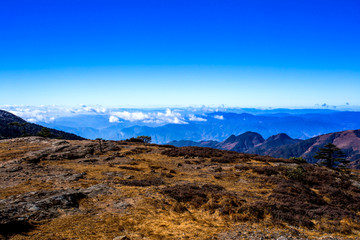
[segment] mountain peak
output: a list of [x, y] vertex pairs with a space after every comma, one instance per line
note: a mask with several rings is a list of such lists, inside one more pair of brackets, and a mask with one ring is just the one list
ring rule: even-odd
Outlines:
[[275, 141], [276, 140], [289, 140], [293, 139], [286, 134], [284, 133], [280, 133], [269, 137], [267, 140]]
[[241, 152], [244, 152], [253, 147], [265, 141], [263, 137], [259, 134], [255, 132], [248, 131], [244, 133], [237, 136], [233, 135], [232, 135], [224, 141], [218, 144], [217, 147], [221, 149], [230, 150]]

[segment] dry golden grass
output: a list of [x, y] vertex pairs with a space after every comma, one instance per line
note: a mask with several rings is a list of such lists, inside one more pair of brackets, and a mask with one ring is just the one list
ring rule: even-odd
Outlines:
[[[63, 214], [58, 218], [34, 223], [36, 227], [28, 233], [14, 235], [11, 239], [112, 239], [118, 236], [125, 235], [131, 239], [210, 239], [220, 233], [235, 229], [237, 224], [247, 224], [252, 227], [267, 232], [283, 232], [295, 227], [285, 223], [274, 225], [270, 214], [266, 213], [262, 219], [258, 220], [252, 218], [248, 212], [242, 212], [230, 214], [223, 214], [218, 210], [210, 211], [205, 208], [217, 199], [210, 197], [208, 204], [201, 207], [196, 207], [189, 202], [181, 203], [161, 192], [164, 186], [193, 183], [200, 185], [211, 184], [223, 187], [228, 192], [242, 199], [248, 204], [269, 198], [277, 184], [267, 181], [260, 175], [251, 170], [245, 171], [239, 171], [234, 167], [239, 163], [213, 163], [210, 158], [204, 158], [202, 163], [193, 163], [199, 159], [185, 159], [181, 157], [171, 157], [161, 154], [162, 148], [155, 146], [144, 146], [140, 144], [133, 144], [123, 145], [119, 143], [122, 150], [102, 153], [96, 152], [96, 159], [100, 160], [91, 164], [75, 160], [42, 161], [41, 165], [63, 169], [76, 173], [86, 173], [85, 178], [72, 182], [44, 182], [35, 180], [25, 181], [15, 186], [2, 189], [0, 193], [0, 199], [26, 192], [50, 189], [71, 188], [84, 188], [101, 183], [105, 183], [111, 187], [110, 193], [92, 198], [87, 198], [80, 201], [80, 213], [72, 214]], [[360, 224], [349, 219], [344, 219], [334, 228], [330, 220], [322, 219], [315, 222], [315, 229], [296, 227], [302, 234], [310, 239], [315, 239], [325, 235], [352, 238], [359, 237]], [[29, 147], [20, 144], [8, 146], [3, 141], [0, 145], [0, 159], [6, 161], [17, 157], [29, 151], [40, 149], [41, 145]], [[160, 178], [165, 182], [161, 185], [139, 186], [123, 185], [122, 181], [128, 176], [132, 176], [126, 181]], [[264, 167], [274, 164], [247, 158], [246, 165]], [[128, 202], [129, 207], [122, 209], [118, 209], [113, 205], [119, 202]], [[152, 152], [134, 153], [136, 148], [148, 148]], [[102, 160], [115, 153], [121, 155], [111, 160]], [[120, 174], [110, 177], [104, 173], [114, 172]], [[183, 211], [176, 210], [178, 206], [187, 208]], [[72, 141], [71, 144], [82, 144], [82, 141]], [[318, 190], [312, 189], [316, 194], [320, 194]], [[334, 232], [334, 229], [342, 229], [340, 232]], [[213, 170], [221, 166], [221, 170]], [[187, 165], [186, 160], [192, 162]], [[220, 201], [225, 200], [220, 197]]]
[[55, 190], [54, 186], [52, 183], [48, 182], [43, 182], [35, 180], [27, 180], [17, 185], [10, 187], [2, 189], [1, 188], [0, 195], [0, 199], [4, 199], [11, 196], [16, 195], [17, 195], [29, 192], [44, 190]]

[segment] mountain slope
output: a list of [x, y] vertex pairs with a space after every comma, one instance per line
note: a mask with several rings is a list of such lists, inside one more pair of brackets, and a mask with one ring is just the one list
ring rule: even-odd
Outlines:
[[225, 240], [236, 239], [358, 239], [360, 226], [360, 172], [356, 170], [340, 171], [287, 159], [278, 159], [208, 148], [194, 147], [175, 148], [153, 144], [137, 143], [122, 141], [103, 141], [101, 147], [98, 141], [91, 140], [77, 141], [66, 141], [37, 137], [0, 140], [0, 239], [46, 240], [51, 239], [165, 239], [192, 239], [196, 240], [211, 239]]
[[[0, 139], [4, 139], [20, 137], [24, 135], [32, 136], [36, 136], [45, 128], [39, 125], [27, 122], [21, 118], [13, 114], [6, 111], [0, 110]], [[80, 140], [85, 139], [74, 134], [71, 134], [66, 132], [53, 129], [49, 129], [48, 135], [52, 138], [60, 138], [70, 140]]]
[[281, 133], [280, 134], [274, 135], [265, 140], [263, 143], [257, 146], [246, 151], [248, 153], [250, 153], [262, 155], [270, 155], [274, 148], [276, 148], [287, 145], [296, 143], [301, 142], [301, 140], [295, 139], [290, 138], [287, 134]]
[[354, 161], [360, 159], [360, 130], [349, 130], [347, 131], [337, 132], [318, 136], [310, 139], [301, 141], [295, 144], [285, 145], [278, 148], [269, 149], [268, 155], [275, 157], [281, 157], [285, 158], [294, 157], [301, 157], [305, 158], [309, 162], [313, 163], [317, 161], [313, 157], [317, 151], [327, 143], [332, 143], [339, 147], [345, 152], [347, 156], [347, 160]]
[[328, 143], [333, 143], [345, 152], [347, 160], [351, 161], [350, 167], [355, 168], [360, 168], [360, 130], [348, 130], [346, 131], [336, 132], [322, 135], [305, 140], [293, 139], [287, 135], [282, 133], [280, 134], [274, 135], [265, 140], [259, 134], [251, 132], [247, 132], [238, 136], [232, 135], [224, 141], [220, 143], [214, 144], [215, 142], [211, 140], [211, 144], [206, 145], [207, 141], [198, 142], [186, 141], [170, 142], [169, 144], [176, 146], [196, 146], [209, 147], [240, 152], [262, 155], [267, 155], [273, 157], [284, 158], [297, 157], [301, 157], [314, 164], [317, 160], [313, 158], [313, 157], [319, 149]]

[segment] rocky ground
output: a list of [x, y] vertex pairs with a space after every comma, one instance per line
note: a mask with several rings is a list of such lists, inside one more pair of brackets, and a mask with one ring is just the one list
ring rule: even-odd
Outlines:
[[27, 137], [0, 141], [0, 239], [183, 239], [359, 239], [360, 221], [360, 179], [358, 170], [338, 171], [283, 159], [279, 159], [204, 148], [174, 148], [170, 146], [114, 141], [68, 141], [35, 137]]

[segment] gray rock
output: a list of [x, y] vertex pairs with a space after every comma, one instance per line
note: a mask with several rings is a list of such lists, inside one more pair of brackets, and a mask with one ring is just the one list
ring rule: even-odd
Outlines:
[[16, 172], [21, 170], [24, 168], [21, 166], [15, 166], [13, 167], [12, 167], [8, 169], [6, 169], [6, 172]]
[[119, 202], [118, 202], [113, 205], [113, 208], [118, 209], [126, 209], [132, 206], [130, 203], [123, 201]]
[[69, 189], [67, 190], [43, 191], [31, 192], [23, 194], [10, 197], [6, 199], [0, 200], [0, 224], [8, 224], [13, 222], [33, 220], [43, 220], [52, 218], [57, 217], [59, 213], [58, 209], [77, 209], [79, 200], [87, 196], [78, 190]]
[[58, 140], [60, 141], [56, 141], [51, 145], [55, 146], [68, 145], [69, 145], [69, 142], [64, 140]]
[[76, 174], [71, 174], [65, 178], [65, 181], [71, 182], [73, 181], [77, 181], [84, 178], [86, 175], [86, 173], [84, 172]]
[[47, 149], [31, 152], [27, 153], [21, 160], [22, 160], [28, 163], [37, 163], [39, 162], [50, 153], [51, 153], [51, 149]]
[[0, 224], [10, 224], [18, 222], [27, 222], [31, 220], [39, 221], [54, 218], [60, 215], [59, 209], [65, 210], [69, 212], [78, 212], [79, 202], [82, 198], [89, 197], [94, 197], [100, 194], [108, 194], [110, 191], [110, 187], [105, 184], [98, 184], [88, 188], [79, 190], [71, 189], [48, 191], [42, 191], [30, 192], [10, 197], [9, 198], [0, 200]]
[[360, 182], [359, 181], [351, 180], [350, 180], [353, 186], [358, 187], [356, 188], [360, 188]]
[[108, 185], [104, 184], [97, 184], [85, 189], [82, 189], [81, 192], [91, 198], [101, 194], [103, 195], [105, 194], [109, 194], [111, 189]]
[[103, 172], [102, 174], [106, 176], [113, 177], [122, 177], [125, 175], [121, 172]]
[[130, 238], [125, 235], [121, 235], [123, 236], [118, 236], [112, 239], [115, 240], [130, 240]]

